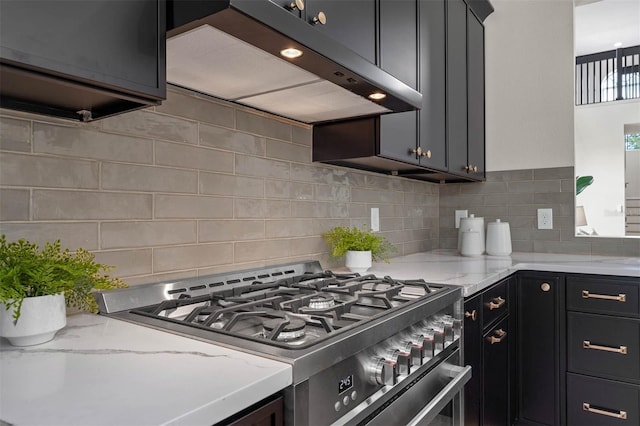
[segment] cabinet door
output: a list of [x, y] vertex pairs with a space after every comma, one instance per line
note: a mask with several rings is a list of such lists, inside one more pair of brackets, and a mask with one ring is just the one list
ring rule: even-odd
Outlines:
[[465, 423], [468, 426], [480, 424], [480, 409], [482, 401], [483, 392], [482, 387], [482, 351], [483, 347], [482, 338], [482, 296], [478, 295], [464, 302], [465, 317], [464, 322], [464, 364], [472, 367], [472, 376], [465, 386], [464, 391]]
[[445, 27], [445, 0], [419, 0], [419, 85], [418, 90], [423, 94], [423, 103], [419, 115], [419, 145], [422, 149], [431, 151], [431, 158], [423, 157], [419, 160], [422, 166], [443, 170], [447, 168], [445, 99], [446, 93], [446, 58]]
[[519, 414], [522, 421], [550, 425], [563, 424], [561, 410], [564, 405], [565, 348], [564, 291], [564, 278], [559, 275], [527, 272], [518, 275], [518, 327], [517, 336], [518, 340], [519, 384]]
[[482, 372], [483, 380], [483, 404], [482, 417], [484, 425], [509, 425], [509, 366], [511, 361], [510, 357], [509, 344], [511, 333], [508, 315], [489, 329], [483, 337], [483, 368]]
[[[417, 89], [417, 0], [381, 0], [379, 25], [380, 37], [380, 67], [400, 80]], [[419, 157], [411, 151], [417, 148], [417, 122], [418, 112], [410, 111], [408, 112], [384, 115], [380, 117], [380, 155], [406, 162], [419, 164]]]
[[468, 27], [468, 146], [468, 162], [474, 169], [468, 172], [475, 178], [484, 178], [485, 172], [485, 96], [484, 89], [485, 85], [484, 78], [484, 26], [469, 8], [467, 21]]
[[466, 175], [465, 167], [467, 163], [467, 33], [467, 6], [463, 0], [447, 0], [447, 57], [446, 61], [447, 69], [447, 128], [448, 134], [447, 139], [449, 158], [449, 172]]
[[308, 22], [312, 23], [314, 18], [321, 12], [325, 13], [326, 21], [325, 25], [317, 24], [316, 28], [330, 37], [338, 41], [372, 63], [376, 63], [376, 46], [375, 42], [376, 26], [376, 0], [307, 0], [304, 13]]

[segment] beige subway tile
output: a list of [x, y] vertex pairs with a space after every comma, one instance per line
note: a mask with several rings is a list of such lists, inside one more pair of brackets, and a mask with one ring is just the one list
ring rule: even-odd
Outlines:
[[17, 189], [0, 189], [0, 221], [27, 221], [30, 217], [29, 203], [30, 195], [29, 190]]
[[234, 164], [234, 153], [181, 144], [156, 141], [155, 162], [160, 165], [228, 173], [233, 172]]
[[402, 204], [404, 200], [403, 193], [399, 192], [387, 191], [372, 190], [356, 188], [351, 188], [351, 201], [356, 202], [370, 202], [389, 203]]
[[189, 193], [196, 193], [198, 189], [198, 176], [196, 171], [147, 166], [143, 166], [111, 163], [104, 163], [102, 166], [102, 187], [105, 189], [114, 189], [138, 191], [176, 192]]
[[281, 258], [289, 256], [289, 241], [285, 239], [281, 240], [274, 240], [256, 241], [238, 242], [234, 243], [234, 261], [235, 263]]
[[293, 219], [281, 220], [267, 220], [265, 224], [266, 226], [266, 238], [300, 237], [317, 235], [321, 233], [313, 219], [307, 219], [291, 218]]
[[195, 144], [198, 144], [197, 131], [197, 123], [194, 121], [190, 121], [148, 111], [141, 110], [106, 118], [102, 121], [103, 129], [108, 131], [165, 140]]
[[282, 161], [268, 159], [250, 156], [236, 156], [235, 161], [235, 170], [236, 174], [242, 175], [280, 179], [290, 179], [290, 163]]
[[545, 168], [533, 169], [534, 180], [554, 180], [567, 179], [574, 178], [574, 167], [571, 166], [567, 167]]
[[93, 223], [77, 222], [73, 223], [43, 222], [12, 223], [0, 222], [0, 234], [5, 234], [8, 241], [15, 241], [22, 238], [28, 240], [33, 243], [43, 246], [45, 242], [51, 242], [60, 239], [63, 247], [74, 250], [80, 247], [89, 250], [94, 250], [98, 249], [98, 223]]
[[26, 120], [22, 120], [5, 117], [0, 117], [0, 149], [4, 150], [26, 152], [31, 152], [31, 122]]
[[325, 243], [325, 241], [322, 237], [318, 236], [315, 236], [307, 238], [298, 238], [289, 240], [289, 250], [290, 254], [304, 255], [308, 255], [322, 253], [327, 253], [329, 249]]
[[236, 199], [234, 202], [234, 216], [237, 218], [274, 218], [291, 217], [291, 206], [289, 200], [268, 200], [246, 199]]
[[161, 105], [156, 107], [156, 111], [166, 114], [183, 117], [188, 119], [230, 127], [234, 127], [234, 108], [219, 102], [204, 99], [191, 94], [181, 93], [175, 90], [169, 89], [167, 92], [167, 98]]
[[288, 141], [291, 141], [292, 135], [292, 125], [280, 121], [260, 115], [245, 111], [237, 110], [236, 113], [236, 127], [238, 130], [272, 138]]
[[74, 159], [55, 158], [36, 155], [22, 154], [0, 153], [0, 184], [8, 186], [58, 187], [64, 188], [93, 189], [98, 187], [98, 163], [94, 161], [89, 161]]
[[112, 220], [141, 219], [152, 219], [152, 195], [140, 194], [81, 191], [33, 190], [33, 220], [101, 220], [108, 219]]
[[33, 138], [34, 152], [46, 153], [91, 159], [120, 161], [136, 163], [144, 163], [151, 164], [153, 160], [153, 140], [101, 132], [91, 129], [85, 129], [77, 127], [69, 127], [40, 123], [34, 123], [34, 131]]
[[352, 218], [358, 218], [365, 217], [369, 214], [369, 210], [366, 204], [362, 203], [349, 203], [348, 205], [349, 217]]
[[313, 198], [313, 184], [281, 180], [265, 180], [265, 196], [268, 198], [279, 198], [303, 200], [309, 200]]
[[312, 138], [313, 134], [311, 126], [296, 125], [292, 125], [292, 141], [297, 144], [308, 146], [312, 146]]
[[350, 200], [350, 187], [346, 185], [329, 185], [319, 184], [315, 186], [315, 199], [323, 201], [341, 201], [346, 202]]
[[162, 272], [186, 269], [201, 268], [224, 264], [233, 263], [233, 243], [222, 243], [220, 244], [201, 244], [176, 247], [158, 248], [154, 249], [154, 272]]
[[239, 153], [261, 156], [265, 156], [265, 138], [263, 137], [215, 126], [204, 124], [200, 124], [200, 145], [232, 151]]
[[102, 249], [148, 247], [180, 244], [195, 243], [197, 240], [196, 221], [136, 221], [134, 222], [105, 222], [100, 224], [101, 246]]
[[152, 272], [152, 249], [148, 249], [121, 250], [109, 251], [101, 251], [95, 252], [95, 258], [97, 262], [107, 265], [116, 267], [107, 274], [117, 277], [122, 277], [151, 274]]
[[265, 222], [262, 220], [205, 220], [199, 222], [199, 242], [229, 241], [254, 240], [265, 238]]
[[154, 213], [156, 218], [162, 219], [179, 218], [189, 219], [190, 218], [199, 218], [203, 219], [212, 218], [229, 218], [233, 217], [233, 201], [231, 198], [204, 196], [168, 195], [164, 194], [159, 194], [155, 196], [155, 208]]
[[348, 203], [326, 202], [304, 201], [293, 201], [291, 205], [291, 215], [294, 217], [316, 217], [320, 218], [331, 217], [340, 217], [345, 218], [349, 217]]
[[201, 172], [199, 176], [199, 192], [205, 194], [244, 197], [264, 197], [265, 187], [264, 179], [240, 176], [227, 175], [221, 174], [205, 173]]
[[296, 145], [289, 142], [278, 141], [278, 140], [267, 139], [266, 150], [266, 157], [272, 158], [297, 162], [302, 163], [311, 163], [311, 151], [310, 147]]

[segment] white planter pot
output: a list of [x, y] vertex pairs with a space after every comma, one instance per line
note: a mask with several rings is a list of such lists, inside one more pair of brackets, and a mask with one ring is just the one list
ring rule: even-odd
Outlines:
[[347, 251], [346, 256], [345, 265], [351, 272], [358, 273], [365, 273], [372, 265], [372, 256], [371, 251]]
[[5, 304], [0, 304], [0, 336], [7, 338], [12, 345], [17, 346], [28, 346], [35, 345], [47, 342], [53, 339], [57, 331], [65, 327], [66, 323], [66, 314], [65, 299], [63, 294], [33, 297], [29, 297], [24, 299], [22, 304], [20, 316], [15, 324], [13, 318], [13, 308], [7, 310]]

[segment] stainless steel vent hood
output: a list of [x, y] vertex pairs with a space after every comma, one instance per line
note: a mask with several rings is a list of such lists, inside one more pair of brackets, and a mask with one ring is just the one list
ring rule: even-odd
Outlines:
[[[421, 104], [421, 94], [307, 23], [295, 14], [268, 0], [176, 0], [168, 2], [167, 63], [167, 81], [173, 84], [306, 123], [316, 123], [418, 109]], [[302, 56], [291, 59], [282, 58], [280, 51], [292, 48], [302, 51]], [[383, 99], [371, 100], [367, 97], [373, 93], [386, 95]]]

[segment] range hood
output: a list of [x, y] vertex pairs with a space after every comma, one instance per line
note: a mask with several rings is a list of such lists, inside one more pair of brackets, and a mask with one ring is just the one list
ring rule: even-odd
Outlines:
[[[167, 35], [167, 81], [172, 84], [306, 123], [328, 122], [418, 109], [423, 101], [421, 94], [307, 23], [292, 12], [268, 0], [174, 0], [167, 3], [168, 30]], [[286, 59], [280, 53], [286, 49], [296, 49], [303, 53], [298, 58]], [[368, 97], [373, 94], [385, 96], [374, 101]]]

